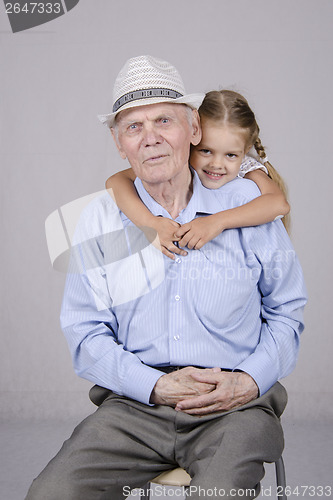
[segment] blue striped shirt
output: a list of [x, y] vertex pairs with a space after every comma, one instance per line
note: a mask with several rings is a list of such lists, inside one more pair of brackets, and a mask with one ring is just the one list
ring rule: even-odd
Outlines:
[[[289, 374], [295, 366], [299, 345], [299, 336], [303, 329], [303, 309], [306, 302], [306, 294], [301, 267], [282, 223], [278, 221], [256, 227], [227, 230], [198, 250], [189, 250], [186, 257], [177, 256], [174, 262], [158, 251], [117, 207], [109, 195], [106, 193], [96, 199], [83, 211], [76, 232], [72, 266], [68, 272], [61, 315], [61, 324], [69, 344], [77, 374], [99, 385], [147, 404], [153, 387], [162, 373], [154, 367], [171, 365], [213, 367], [242, 370], [250, 374], [263, 394], [279, 379]], [[247, 179], [236, 179], [217, 190], [207, 190], [193, 171], [193, 194], [188, 204], [176, 219], [181, 225], [191, 220], [244, 204], [260, 194], [256, 185]], [[153, 214], [171, 218], [168, 212], [147, 193], [140, 180], [136, 178], [135, 185], [142, 200]]]

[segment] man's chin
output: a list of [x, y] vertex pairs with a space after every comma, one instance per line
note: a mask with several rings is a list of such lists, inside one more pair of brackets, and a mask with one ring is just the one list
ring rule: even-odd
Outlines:
[[172, 179], [175, 175], [174, 169], [171, 169], [169, 163], [164, 161], [152, 166], [147, 168], [142, 177], [141, 176], [142, 181], [148, 184], [157, 184], [166, 182]]
[[181, 167], [177, 166], [174, 162], [170, 162], [168, 158], [166, 160], [153, 166], [144, 169], [138, 176], [142, 180], [143, 184], [149, 186], [153, 186], [162, 185], [168, 183], [178, 183], [186, 189], [187, 187], [187, 178], [190, 173], [189, 167], [187, 162]]

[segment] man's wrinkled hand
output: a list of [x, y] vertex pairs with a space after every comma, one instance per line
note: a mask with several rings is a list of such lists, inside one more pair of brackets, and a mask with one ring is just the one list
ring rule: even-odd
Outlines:
[[201, 369], [193, 367], [186, 367], [168, 374], [164, 375], [158, 379], [152, 392], [150, 400], [150, 403], [170, 406], [174, 407], [181, 401], [199, 397], [208, 394], [216, 388], [215, 383], [213, 383], [199, 380], [194, 376], [200, 373], [213, 374], [220, 371], [220, 368], [205, 369]]
[[220, 411], [227, 411], [241, 406], [258, 397], [258, 386], [250, 375], [244, 372], [213, 372], [203, 371], [192, 375], [196, 381], [213, 385], [215, 389], [206, 394], [201, 395], [197, 397], [188, 398], [178, 402], [175, 408], [178, 411], [182, 411], [194, 415], [204, 415]]

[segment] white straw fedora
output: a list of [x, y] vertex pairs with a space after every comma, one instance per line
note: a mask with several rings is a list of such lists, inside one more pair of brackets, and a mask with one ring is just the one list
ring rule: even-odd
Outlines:
[[135, 107], [140, 106], [165, 102], [170, 102], [180, 104], [185, 104], [196, 110], [201, 104], [205, 94], [191, 94], [187, 95], [181, 78], [176, 68], [167, 62], [148, 55], [129, 59], [119, 73], [115, 82], [113, 93], [113, 108], [112, 113], [103, 115], [97, 115], [100, 121], [109, 127], [113, 126], [116, 115], [123, 110]]

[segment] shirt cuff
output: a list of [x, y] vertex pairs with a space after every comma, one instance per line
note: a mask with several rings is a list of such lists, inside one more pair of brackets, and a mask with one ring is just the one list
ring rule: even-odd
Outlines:
[[265, 358], [263, 355], [254, 353], [237, 366], [236, 366], [234, 370], [239, 370], [247, 373], [253, 378], [257, 385], [259, 390], [259, 395], [262, 395], [270, 389], [279, 379], [278, 368], [274, 366], [274, 362], [270, 359]]
[[155, 406], [150, 403], [150, 397], [156, 383], [159, 378], [165, 373], [153, 368], [142, 363], [139, 364], [131, 365], [126, 374], [126, 379], [122, 385], [123, 393], [128, 397], [150, 406]]

